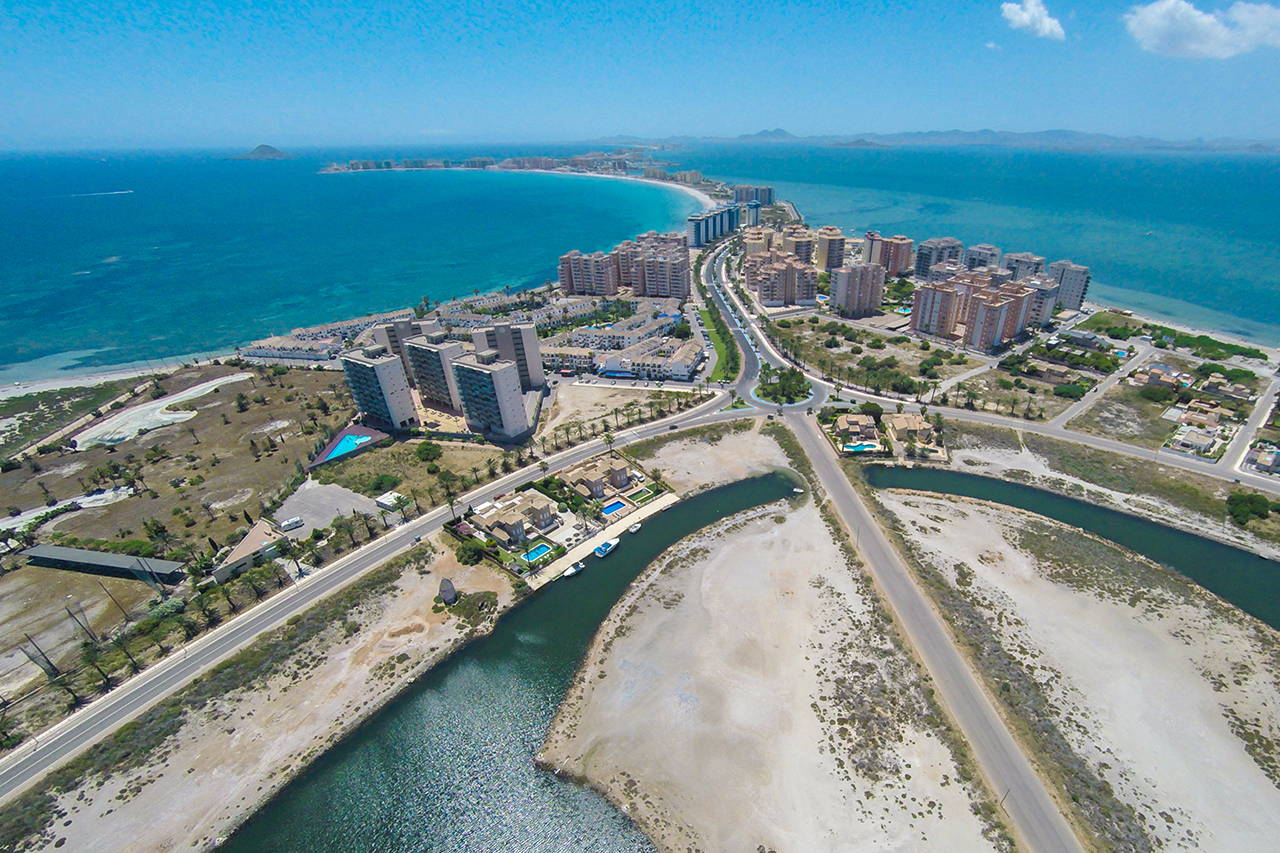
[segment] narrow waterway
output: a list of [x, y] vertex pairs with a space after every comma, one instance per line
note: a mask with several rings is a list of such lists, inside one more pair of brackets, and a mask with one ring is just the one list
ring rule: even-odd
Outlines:
[[792, 496], [796, 482], [784, 474], [772, 474], [707, 491], [649, 519], [638, 534], [624, 534], [620, 547], [604, 560], [589, 558], [581, 576], [558, 581], [501, 619], [493, 634], [467, 647], [424, 677], [296, 779], [222, 846], [223, 853], [318, 853], [407, 853], [411, 851], [592, 851], [596, 853], [654, 850], [641, 832], [599, 795], [533, 767], [532, 759], [594, 633], [629, 583], [667, 547], [705, 526], [740, 511]]
[[869, 466], [864, 469], [866, 479], [872, 487], [913, 489], [977, 498], [1034, 512], [1094, 533], [1171, 568], [1274, 628], [1280, 629], [1280, 564], [1247, 551], [1127, 514], [1024, 485], [956, 471], [928, 468]]

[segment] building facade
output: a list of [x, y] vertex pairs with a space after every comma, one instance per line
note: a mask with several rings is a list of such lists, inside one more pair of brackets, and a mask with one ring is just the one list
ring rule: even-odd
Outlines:
[[527, 433], [531, 428], [522, 393], [518, 368], [513, 361], [500, 360], [496, 350], [485, 350], [462, 356], [453, 362], [454, 375], [468, 428], [475, 432], [514, 439]]
[[970, 269], [981, 267], [1000, 268], [1002, 253], [1000, 249], [989, 244], [978, 244], [966, 248], [963, 255], [963, 263]]
[[703, 246], [739, 228], [741, 211], [739, 204], [723, 204], [716, 207], [688, 216], [686, 233], [688, 246], [693, 247]]
[[784, 227], [781, 236], [782, 240], [781, 245], [782, 251], [794, 255], [805, 263], [812, 263], [816, 252], [817, 240], [817, 234], [802, 223], [792, 223]]
[[444, 332], [435, 332], [430, 334], [405, 340], [405, 349], [411, 368], [411, 373], [422, 403], [439, 405], [460, 412], [462, 407], [451, 364], [465, 353], [461, 342], [449, 340]]
[[739, 185], [733, 187], [735, 203], [757, 202], [763, 205], [774, 205], [774, 188], [769, 186], [753, 186]]
[[883, 287], [885, 279], [885, 269], [876, 264], [858, 262], [844, 265], [832, 271], [830, 275], [831, 299], [831, 307], [842, 316], [856, 318], [871, 316], [879, 307], [883, 299]]
[[958, 263], [962, 262], [964, 254], [964, 246], [958, 239], [951, 237], [929, 238], [920, 243], [916, 250], [915, 269], [916, 277], [921, 280], [929, 278], [931, 269], [936, 265], [950, 261]]
[[439, 323], [433, 320], [403, 319], [376, 325], [372, 328], [371, 332], [374, 343], [385, 347], [393, 354], [400, 358], [411, 386], [416, 382], [403, 343], [411, 338], [439, 330]]
[[1061, 286], [1059, 300], [1065, 309], [1079, 310], [1083, 304], [1087, 295], [1087, 290], [1091, 279], [1089, 267], [1076, 264], [1068, 260], [1060, 260], [1048, 265], [1048, 275], [1058, 281]]
[[616, 295], [619, 284], [619, 272], [616, 256], [600, 252], [585, 254], [577, 250], [573, 250], [559, 258], [559, 284], [563, 294], [608, 297]]
[[1008, 253], [1003, 257], [1003, 267], [1009, 270], [1012, 274], [1012, 280], [1017, 281], [1045, 271], [1045, 258], [1028, 252]]
[[755, 278], [758, 297], [764, 307], [778, 307], [788, 305], [816, 305], [818, 278], [818, 269], [791, 254], [783, 254], [781, 257], [760, 267]]
[[961, 297], [956, 288], [945, 283], [928, 283], [917, 287], [911, 296], [913, 300], [910, 327], [914, 331], [928, 335], [949, 338], [954, 336], [958, 320]]
[[845, 238], [838, 227], [827, 225], [820, 228], [817, 233], [816, 252], [813, 262], [820, 270], [828, 271], [843, 265], [845, 258]]
[[417, 413], [402, 360], [382, 346], [372, 346], [359, 350], [355, 350], [341, 355], [341, 363], [357, 408], [362, 417], [393, 430], [406, 430], [418, 425]]
[[876, 263], [885, 268], [887, 276], [897, 276], [911, 268], [913, 241], [904, 235], [896, 235], [890, 238], [883, 238], [878, 232], [868, 231], [865, 237], [863, 251], [863, 262]]
[[476, 351], [497, 350], [501, 359], [514, 362], [518, 369], [522, 391], [528, 391], [544, 387], [545, 379], [536, 327], [531, 324], [496, 324], [489, 327], [473, 330], [472, 337]]

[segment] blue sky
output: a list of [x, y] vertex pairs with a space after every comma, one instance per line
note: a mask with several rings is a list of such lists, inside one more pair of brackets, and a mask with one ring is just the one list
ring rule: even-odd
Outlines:
[[283, 146], [367, 143], [447, 144], [470, 141], [576, 140], [609, 135], [736, 135], [779, 126], [800, 135], [982, 128], [1028, 131], [1057, 128], [1181, 139], [1201, 136], [1280, 139], [1280, 8], [1260, 2], [1212, 6], [1203, 0], [1074, 4], [1056, 0], [891, 3], [674, 0], [665, 3], [513, 2], [278, 3], [261, 0], [168, 3], [0, 0], [0, 149], [248, 146], [263, 141]]

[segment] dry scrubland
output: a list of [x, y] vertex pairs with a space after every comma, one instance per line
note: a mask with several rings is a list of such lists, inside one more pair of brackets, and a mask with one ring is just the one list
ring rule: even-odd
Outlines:
[[[965, 405], [971, 391], [975, 407], [980, 410], [996, 412], [1007, 415], [1012, 411], [1014, 416], [1026, 417], [1029, 404], [1031, 417], [1050, 421], [1071, 406], [1076, 401], [1053, 395], [1054, 384], [1027, 376], [1013, 377], [1007, 372], [994, 368], [960, 383], [948, 391], [948, 401], [955, 406]], [[1025, 387], [1020, 388], [1014, 383], [1019, 379]]]
[[[825, 359], [840, 367], [855, 367], [860, 359], [870, 356], [882, 360], [892, 356], [898, 361], [898, 370], [915, 379], [921, 379], [918, 368], [925, 360], [936, 356], [942, 358], [942, 363], [934, 368], [940, 381], [959, 375], [975, 367], [974, 363], [961, 353], [931, 343], [930, 349], [922, 351], [918, 339], [898, 340], [902, 336], [879, 333], [847, 321], [843, 322], [829, 316], [818, 317], [820, 322], [816, 325], [809, 322], [811, 317], [785, 318], [792, 324], [790, 328], [780, 327], [778, 331], [783, 336], [797, 336], [801, 339], [805, 361], [817, 365]], [[842, 333], [834, 335], [840, 345], [829, 349], [822, 345], [832, 336], [821, 329], [833, 320], [844, 328], [856, 332], [857, 342], [845, 340]], [[953, 364], [950, 359], [957, 356], [966, 359]]]
[[[631, 814], [662, 850], [1000, 850], [1008, 845], [1000, 830], [985, 823], [996, 809], [970, 775], [967, 757], [957, 756], [930, 689], [906, 651], [847, 545], [806, 497], [803, 504], [774, 504], [728, 519], [671, 548], [634, 584], [604, 622], [547, 738], [539, 763], [592, 784]], [[629, 447], [683, 493], [789, 465], [787, 454], [755, 424], [739, 422]]]
[[879, 500], [898, 520], [898, 528], [926, 585], [971, 652], [1024, 742], [1030, 744], [1078, 818], [1098, 839], [1094, 849], [1125, 851], [1179, 850], [1274, 851], [1280, 820], [1280, 634], [1171, 571], [1097, 537], [1035, 515], [967, 499], [884, 491]]
[[1280, 559], [1280, 519], [1253, 520], [1243, 529], [1227, 518], [1225, 502], [1232, 484], [1154, 462], [999, 427], [988, 427], [952, 420], [947, 423], [953, 466], [962, 471], [1011, 480], [1130, 513]]
[[[53, 802], [32, 794], [8, 805], [0, 829], [0, 849], [93, 851], [99, 853], [133, 850], [208, 850], [321, 752], [476, 632], [490, 631], [497, 614], [513, 603], [512, 585], [505, 575], [483, 566], [461, 566], [437, 545], [437, 558], [413, 556], [377, 570], [278, 632], [267, 636], [198, 683], [143, 717], [146, 728], [164, 727], [167, 734], [130, 753], [118, 734], [90, 752], [84, 767], [64, 780], [55, 772], [56, 797]], [[432, 608], [441, 577], [451, 577], [464, 600], [458, 606], [438, 613]], [[48, 812], [51, 807], [58, 816], [29, 844], [18, 844], [24, 817]]]
[[562, 380], [557, 388], [555, 398], [549, 412], [545, 408], [538, 430], [538, 440], [556, 444], [556, 433], [569, 428], [576, 435], [579, 428], [591, 432], [615, 432], [626, 427], [627, 423], [648, 412], [650, 403], [668, 399], [679, 392], [658, 391], [654, 382], [636, 387], [626, 384], [611, 385], [608, 380], [601, 380], [602, 384], [577, 384], [569, 380]]
[[[1161, 447], [1174, 432], [1178, 424], [1159, 418], [1172, 404], [1153, 402], [1140, 396], [1141, 387], [1128, 384], [1122, 380], [1113, 386], [1087, 409], [1068, 423], [1068, 429], [1101, 436], [1152, 449]], [[1168, 356], [1161, 353], [1146, 359], [1145, 366], [1162, 362], [1182, 372], [1193, 372], [1198, 362]]]

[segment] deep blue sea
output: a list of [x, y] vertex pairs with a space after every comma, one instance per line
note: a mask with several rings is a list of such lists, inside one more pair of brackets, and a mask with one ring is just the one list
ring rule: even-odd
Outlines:
[[1057, 152], [978, 147], [959, 149], [846, 149], [795, 144], [708, 145], [663, 154], [717, 178], [735, 182], [770, 183], [814, 225], [835, 224], [856, 235], [868, 230], [907, 235], [918, 241], [933, 236], [955, 236], [967, 245], [987, 241], [1007, 251], [1030, 251], [1053, 260], [1067, 258], [1092, 267], [1090, 299], [1273, 345], [1280, 343], [1280, 157], [1263, 155], [1147, 152]]
[[[571, 248], [601, 249], [644, 230], [677, 226], [696, 204], [682, 193], [641, 184], [576, 177], [457, 171], [323, 175], [317, 171], [326, 162], [354, 157], [461, 156], [473, 154], [562, 153], [556, 146], [523, 151], [488, 149], [453, 151], [398, 150], [313, 152], [293, 162], [227, 161], [225, 153], [23, 157], [0, 158], [0, 383], [220, 350], [292, 328], [478, 291], [524, 286], [554, 277], [556, 257]], [[1280, 158], [1258, 155], [1040, 152], [996, 148], [860, 150], [793, 144], [688, 146], [656, 155], [724, 180], [774, 184], [815, 225], [833, 223], [854, 234], [870, 229], [922, 238], [946, 235], [1088, 264], [1094, 272], [1091, 299], [1270, 344], [1280, 343]]]
[[15, 157], [0, 162], [0, 383], [46, 377], [60, 373], [216, 351], [290, 329], [459, 295], [537, 284], [555, 276], [557, 257], [572, 248], [600, 250], [649, 229], [679, 227], [698, 203], [683, 192], [640, 183], [587, 177], [460, 171], [317, 174], [331, 156], [268, 162], [228, 161], [225, 155], [116, 155], [97, 157]]

